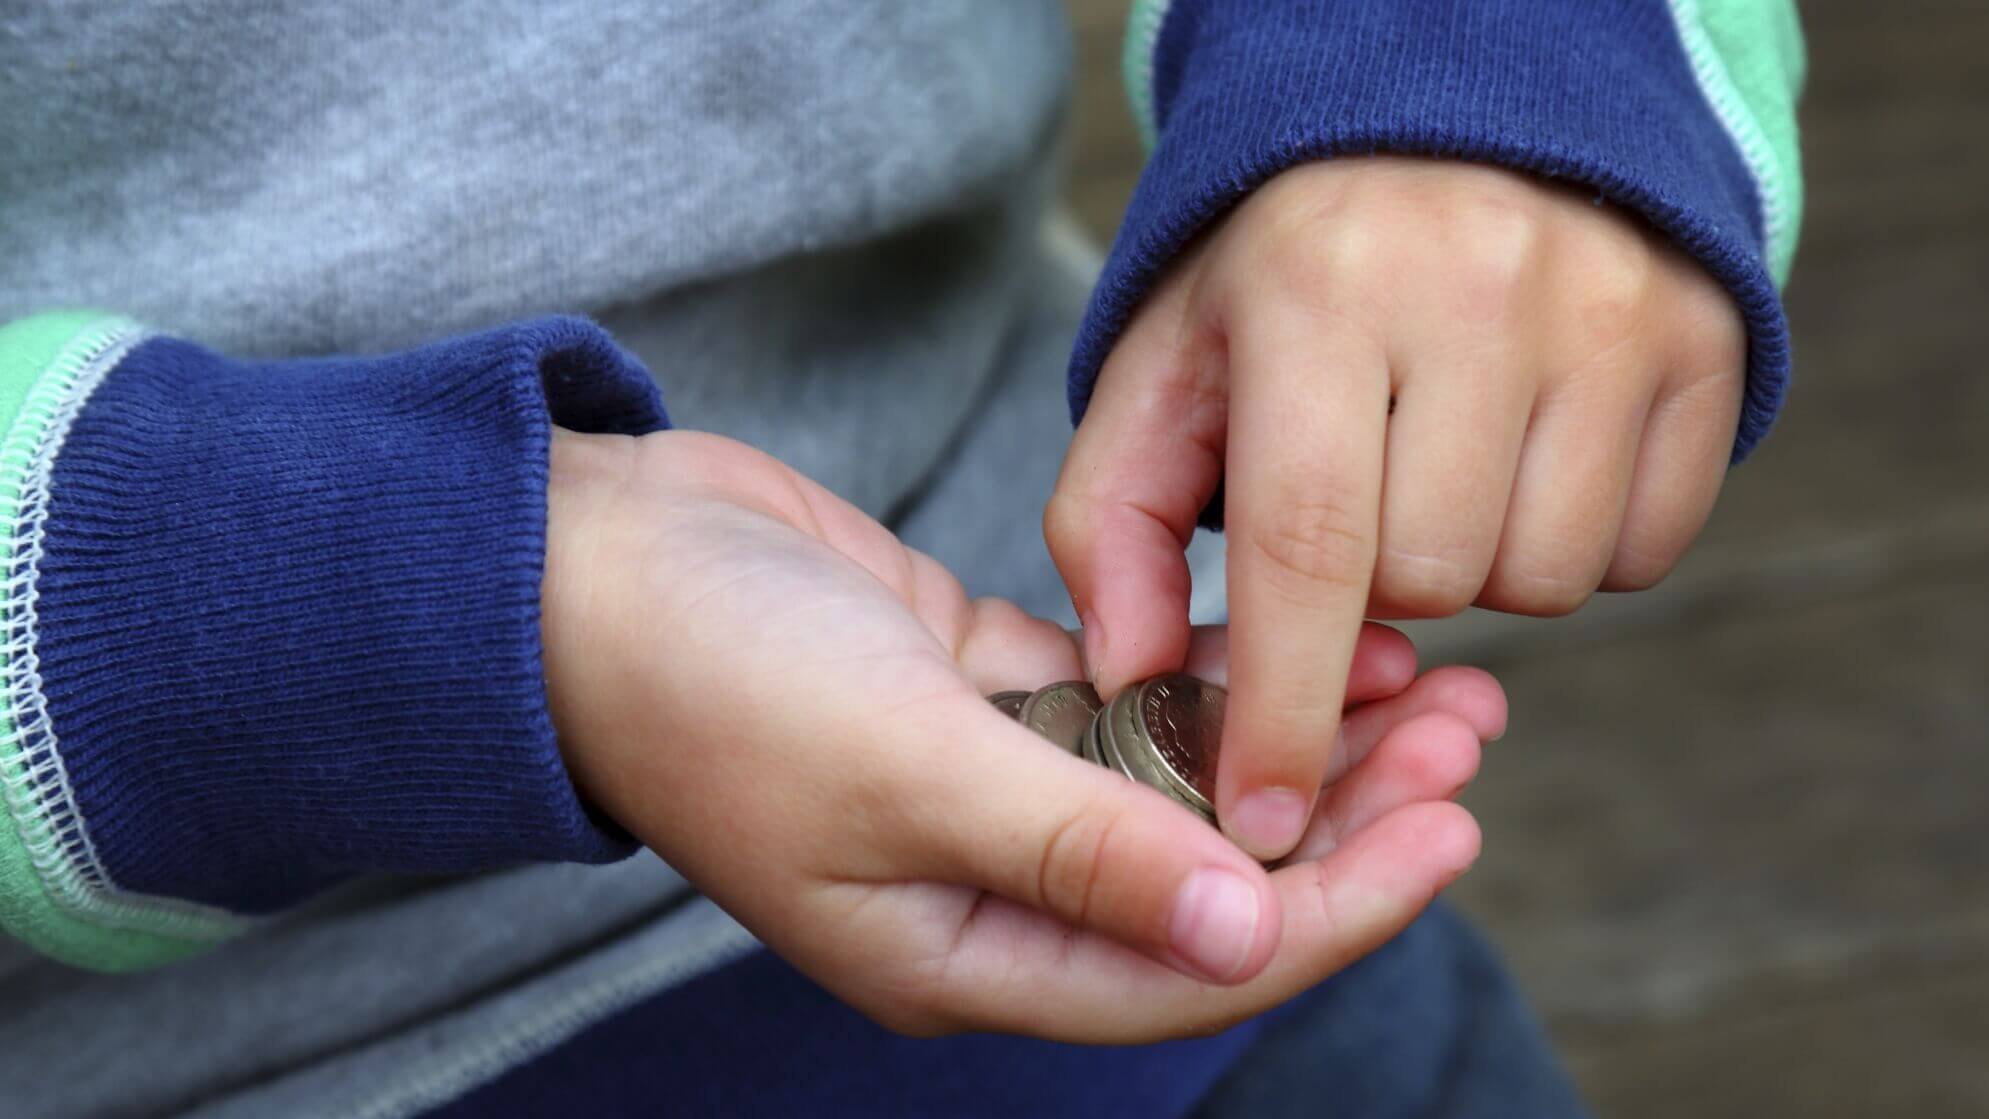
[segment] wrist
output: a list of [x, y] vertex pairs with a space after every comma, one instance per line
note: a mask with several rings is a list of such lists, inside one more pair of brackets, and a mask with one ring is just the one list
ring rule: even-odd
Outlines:
[[612, 566], [613, 530], [624, 519], [613, 511], [628, 478], [637, 441], [630, 436], [585, 434], [554, 427], [548, 458], [546, 555], [541, 590], [541, 632], [547, 700], [562, 758], [576, 787], [590, 803], [599, 804], [600, 773], [588, 744], [603, 742], [621, 731], [624, 689], [615, 682], [615, 613], [600, 609], [610, 581], [602, 576]]

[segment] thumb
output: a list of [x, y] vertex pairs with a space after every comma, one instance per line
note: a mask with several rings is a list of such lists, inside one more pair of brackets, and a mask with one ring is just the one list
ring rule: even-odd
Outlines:
[[975, 698], [969, 710], [950, 710], [941, 725], [905, 727], [930, 752], [930, 742], [953, 738], [945, 773], [925, 784], [915, 846], [933, 861], [924, 871], [943, 880], [984, 889], [1052, 915], [1076, 929], [1095, 931], [1197, 979], [1230, 984], [1250, 979], [1265, 967], [1279, 942], [1281, 906], [1265, 870], [1204, 822], [1158, 793], [1063, 753]]

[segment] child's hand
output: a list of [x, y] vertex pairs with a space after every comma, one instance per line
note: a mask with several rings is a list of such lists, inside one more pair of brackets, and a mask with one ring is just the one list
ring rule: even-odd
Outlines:
[[1086, 624], [1087, 660], [1104, 692], [1179, 664], [1188, 646], [1188, 568], [1180, 554], [1200, 512], [1225, 478], [1233, 686], [1218, 783], [1217, 811], [1238, 843], [1267, 858], [1292, 849], [1326, 768], [1362, 617], [1446, 616], [1471, 604], [1541, 616], [1572, 612], [1596, 590], [1646, 589], [1667, 574], [1705, 522], [1723, 478], [1741, 409], [1745, 331], [1730, 298], [1695, 263], [1616, 210], [1500, 169], [1378, 156], [1315, 164], [1281, 174], [1202, 239], [1139, 310], [1104, 368], [1045, 517], [1048, 542]]
[[[1500, 731], [1505, 702], [1489, 676], [1460, 669], [1413, 678], [1413, 651], [1398, 633], [1370, 626], [1351, 658], [1350, 695], [1370, 702], [1347, 719], [1352, 770], [1331, 789], [1304, 862], [1270, 873], [1167, 798], [1059, 751], [992, 709], [982, 694], [1079, 674], [1070, 635], [1001, 601], [969, 601], [950, 574], [847, 504], [765, 456], [720, 438], [674, 431], [640, 439], [558, 434], [552, 460], [544, 624], [549, 692], [570, 769], [583, 792], [792, 963], [866, 1013], [902, 1031], [993, 1029], [1092, 1041], [1133, 1041], [1203, 1032], [1287, 999], [1391, 937], [1476, 857], [1476, 825], [1449, 797], [1475, 772], [1481, 739]], [[1223, 635], [1211, 631], [1184, 650], [1194, 671], [1221, 678]]]

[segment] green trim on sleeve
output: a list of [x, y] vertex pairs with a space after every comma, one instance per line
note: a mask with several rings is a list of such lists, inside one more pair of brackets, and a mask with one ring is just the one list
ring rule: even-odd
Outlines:
[[72, 792], [47, 713], [35, 654], [35, 590], [51, 468], [75, 416], [96, 385], [145, 334], [128, 320], [89, 312], [56, 312], [0, 326], [0, 547], [7, 559], [0, 591], [0, 931], [56, 959], [96, 970], [127, 971], [159, 965], [200, 950], [246, 926], [246, 920], [221, 910], [172, 899], [133, 894], [116, 887], [98, 860]]
[[1150, 153], [1157, 142], [1158, 127], [1153, 96], [1153, 59], [1171, 0], [1134, 0], [1128, 24], [1122, 59], [1123, 75], [1129, 101], [1145, 147]]
[[1670, 10], [1703, 95], [1722, 122], [1750, 170], [1760, 194], [1769, 268], [1778, 286], [1785, 286], [1792, 267], [1804, 205], [1796, 106], [1806, 73], [1806, 50], [1794, 0], [1669, 0]]

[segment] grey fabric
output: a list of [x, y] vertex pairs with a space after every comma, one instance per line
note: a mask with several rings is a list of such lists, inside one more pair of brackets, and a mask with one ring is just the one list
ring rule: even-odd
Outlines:
[[54, 301], [115, 307], [156, 325], [245, 353], [353, 352], [407, 344], [540, 309], [599, 308], [806, 251], [859, 243], [998, 194], [1029, 161], [1060, 97], [1068, 54], [1058, 6], [1045, 0], [836, 0], [423, 0], [323, 4], [308, 0], [215, 0], [147, 5], [92, 1], [9, 4], [0, 17], [4, 213], [0, 315]]
[[[796, 465], [954, 564], [972, 589], [1067, 613], [1036, 524], [1067, 431], [1060, 374], [1089, 276], [1038, 244], [1070, 53], [1058, 0], [568, 0], [444, 0], [326, 4], [296, 0], [195, 0], [169, 5], [23, 0], [0, 14], [0, 321], [54, 306], [97, 305], [244, 356], [380, 351], [543, 311], [594, 313], [655, 370], [678, 423], [743, 437]], [[609, 868], [541, 867], [459, 881], [358, 883], [203, 957], [138, 976], [81, 974], [0, 944], [0, 1112], [25, 1115], [397, 1115], [441, 1101], [627, 1003], [745, 949], [750, 939], [652, 856]]]
[[312, 1066], [350, 1062], [350, 1051], [418, 1028], [439, 1016], [523, 986], [566, 961], [666, 918], [686, 892], [681, 880], [650, 855], [605, 868], [541, 867], [459, 881], [364, 883], [203, 956], [161, 970], [130, 976], [98, 976], [49, 963], [18, 970], [0, 984], [0, 1076], [10, 1113], [39, 1116], [166, 1113], [199, 1100]]
[[[994, 381], [928, 487], [894, 527], [905, 541], [927, 552], [961, 576], [970, 593], [1008, 598], [1032, 613], [1075, 628], [1077, 620], [1063, 584], [1053, 568], [1041, 531], [1040, 516], [1054, 485], [1071, 435], [1063, 386], [1069, 347], [1091, 285], [1103, 262], [1071, 222], [1055, 221], [1044, 232], [1045, 265], [1034, 272], [1035, 294], [1011, 339], [1002, 377]], [[1187, 549], [1192, 583], [1191, 619], [1200, 624], [1226, 620], [1225, 558], [1222, 537], [1200, 530]]]
[[[712, 280], [599, 314], [598, 319], [657, 374], [675, 422], [741, 439], [773, 454], [876, 516], [888, 515], [922, 487], [986, 391], [1015, 323], [1040, 218], [1041, 175], [1017, 180], [1010, 196], [949, 218], [925, 223], [868, 246], [784, 259], [742, 276]], [[1054, 405], [1064, 406], [1060, 372], [1047, 389]], [[1068, 433], [1068, 420], [1059, 415], [1058, 432]]]

